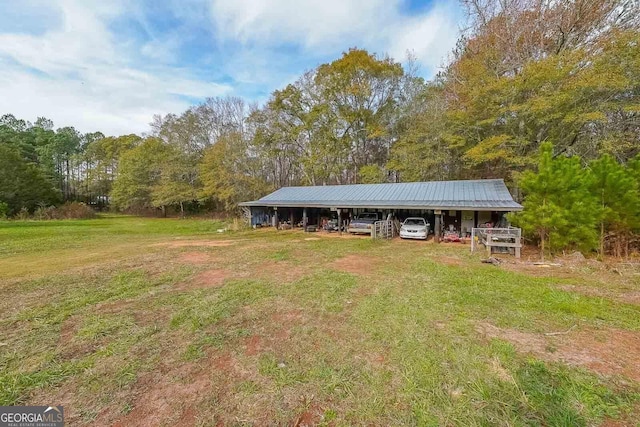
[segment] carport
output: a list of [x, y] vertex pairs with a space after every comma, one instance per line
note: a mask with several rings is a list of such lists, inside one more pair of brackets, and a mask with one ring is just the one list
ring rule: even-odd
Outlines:
[[314, 186], [284, 187], [258, 200], [246, 202], [240, 204], [246, 211], [253, 227], [270, 226], [280, 227], [283, 223], [288, 227], [315, 225], [320, 227], [325, 218], [337, 218], [340, 224], [363, 212], [378, 212], [383, 219], [390, 215], [400, 220], [412, 216], [422, 216], [432, 225], [436, 238], [440, 237], [444, 230], [454, 230], [462, 236], [468, 236], [473, 228], [484, 225], [491, 226], [504, 225], [504, 213], [522, 210], [522, 206], [514, 201], [503, 180], [499, 179], [471, 180], [370, 184]]

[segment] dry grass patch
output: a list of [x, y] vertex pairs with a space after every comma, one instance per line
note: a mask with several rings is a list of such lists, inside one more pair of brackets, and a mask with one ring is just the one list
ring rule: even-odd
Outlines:
[[374, 273], [377, 269], [375, 257], [368, 256], [360, 254], [352, 254], [354, 255], [349, 255], [334, 261], [331, 265], [335, 270], [360, 275], [369, 275]]
[[592, 286], [572, 285], [560, 285], [559, 289], [570, 292], [574, 292], [588, 296], [610, 299], [624, 303], [640, 305], [640, 290], [632, 290], [615, 288], [609, 287], [610, 288]]
[[136, 324], [143, 327], [155, 325], [160, 325], [165, 323], [170, 319], [171, 311], [169, 307], [158, 307], [150, 308], [151, 296], [147, 295], [140, 299], [126, 300], [119, 300], [97, 304], [91, 311], [96, 315], [107, 315], [130, 316], [134, 318]]
[[277, 282], [284, 282], [288, 283], [296, 281], [300, 279], [312, 271], [311, 266], [304, 266], [298, 265], [285, 261], [279, 261], [275, 262], [265, 262], [252, 268], [249, 273], [252, 278], [259, 278]]
[[179, 260], [180, 262], [188, 264], [206, 264], [212, 261], [210, 255], [200, 252], [188, 252], [180, 255]]
[[551, 277], [559, 279], [569, 279], [576, 278], [579, 274], [566, 266], [545, 264], [539, 265], [529, 262], [520, 262], [511, 257], [507, 258], [500, 258], [507, 261], [499, 267], [505, 270], [528, 275], [534, 277]]
[[455, 257], [449, 256], [439, 256], [434, 258], [435, 261], [442, 264], [449, 266], [459, 266], [463, 265], [464, 261], [462, 258]]
[[223, 269], [211, 269], [202, 272], [187, 280], [174, 286], [173, 289], [181, 291], [186, 291], [196, 289], [214, 288], [222, 286], [227, 278], [232, 277], [232, 273]]
[[226, 247], [231, 246], [237, 244], [241, 240], [174, 240], [172, 241], [163, 242], [152, 245], [153, 246], [161, 246], [171, 248], [198, 247]]
[[133, 388], [133, 408], [130, 413], [114, 421], [107, 414], [103, 414], [104, 418], [96, 420], [95, 426], [113, 422], [114, 427], [138, 426], [143, 427], [154, 427], [161, 424], [188, 425], [194, 425], [195, 419], [193, 408], [211, 389], [212, 383], [209, 374], [209, 366], [198, 363], [189, 363], [176, 366], [162, 366], [153, 372], [143, 374], [138, 379]]
[[479, 323], [476, 329], [482, 336], [489, 338], [496, 338], [508, 341], [520, 352], [533, 355], [547, 361], [560, 362], [575, 366], [587, 368], [603, 375], [620, 375], [635, 381], [640, 381], [640, 372], [637, 368], [640, 364], [640, 333], [610, 328], [601, 330], [589, 329], [578, 329], [572, 330], [565, 334], [549, 335], [519, 331], [512, 329], [500, 328], [488, 323]]

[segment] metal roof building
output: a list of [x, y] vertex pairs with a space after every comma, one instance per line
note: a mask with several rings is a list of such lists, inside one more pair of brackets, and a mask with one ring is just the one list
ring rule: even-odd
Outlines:
[[290, 187], [284, 187], [256, 201], [241, 203], [240, 206], [253, 207], [267, 207], [276, 208], [280, 207], [303, 208], [348, 208], [424, 210], [489, 211], [503, 212], [518, 211], [522, 210], [522, 206], [514, 201], [502, 179], [489, 179], [487, 180], [472, 180], [396, 183]]

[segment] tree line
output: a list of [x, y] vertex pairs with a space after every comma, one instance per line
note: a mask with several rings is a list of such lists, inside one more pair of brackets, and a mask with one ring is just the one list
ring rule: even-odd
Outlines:
[[[553, 157], [579, 158], [583, 167], [604, 156], [625, 168], [640, 151], [640, 86], [639, 9], [636, 0], [576, 0], [561, 2], [542, 0], [462, 0], [468, 19], [458, 43], [439, 73], [428, 82], [417, 75], [415, 62], [409, 57], [403, 64], [389, 57], [353, 47], [337, 59], [305, 72], [295, 82], [273, 92], [262, 106], [235, 97], [211, 98], [180, 113], [154, 116], [148, 134], [107, 137], [99, 133], [81, 134], [72, 128], [55, 129], [50, 121], [40, 118], [32, 125], [7, 114], [0, 121], [0, 198], [9, 216], [23, 207], [31, 211], [39, 205], [74, 200], [129, 211], [158, 210], [235, 212], [240, 201], [257, 198], [281, 186], [485, 178], [504, 178], [519, 199], [522, 175], [538, 168], [539, 149], [547, 142], [553, 142]], [[16, 173], [25, 179], [12, 180]]]

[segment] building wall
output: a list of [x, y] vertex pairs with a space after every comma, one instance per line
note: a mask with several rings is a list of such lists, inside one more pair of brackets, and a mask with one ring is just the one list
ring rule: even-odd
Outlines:
[[271, 225], [271, 216], [269, 212], [268, 208], [255, 207], [251, 207], [251, 226], [253, 227], [267, 225]]
[[462, 211], [461, 224], [461, 230], [462, 235], [470, 234], [475, 225], [474, 211]]

